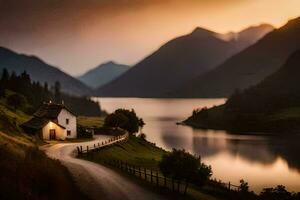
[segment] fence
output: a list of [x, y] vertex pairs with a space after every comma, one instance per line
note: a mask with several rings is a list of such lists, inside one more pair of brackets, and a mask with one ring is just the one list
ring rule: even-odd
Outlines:
[[114, 144], [117, 143], [125, 141], [128, 139], [129, 135], [128, 133], [123, 134], [125, 135], [116, 136], [107, 140], [100, 142], [99, 140], [98, 142], [96, 141], [93, 145], [81, 146], [83, 145], [77, 146], [77, 151], [78, 155], [85, 154], [85, 153], [89, 153], [91, 151], [95, 151], [101, 149], [101, 148], [109, 146]]
[[166, 176], [162, 175], [159, 171], [150, 169], [147, 169], [143, 167], [134, 166], [120, 160], [105, 160], [104, 162], [107, 164], [117, 168], [130, 174], [136, 177], [144, 180], [152, 184], [157, 187], [162, 188], [170, 189], [179, 193], [186, 194], [188, 187], [189, 183], [185, 181], [181, 181], [166, 177]]
[[217, 185], [225, 188], [229, 190], [238, 191], [240, 191], [240, 186], [233, 184], [230, 182], [226, 183], [221, 181], [221, 180], [214, 179], [210, 181], [213, 181], [211, 182]]
[[[190, 182], [185, 181], [181, 181], [166, 177], [158, 171], [151, 169], [147, 169], [143, 167], [134, 166], [120, 160], [105, 160], [104, 162], [109, 165], [117, 168], [128, 173], [146, 181], [160, 188], [170, 189], [179, 193], [186, 194]], [[126, 134], [114, 137], [102, 142], [97, 142], [92, 145], [82, 146], [77, 146], [78, 155], [87, 154], [90, 152], [100, 150], [100, 149], [117, 143], [126, 141], [130, 135], [127, 132]], [[229, 190], [240, 191], [240, 186], [235, 185], [230, 182], [228, 183], [220, 182], [222, 181], [213, 180], [213, 182]]]

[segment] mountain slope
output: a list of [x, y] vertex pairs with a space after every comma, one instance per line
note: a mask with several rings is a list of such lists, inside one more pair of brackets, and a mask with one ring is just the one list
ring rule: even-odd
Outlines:
[[0, 47], [0, 70], [2, 71], [3, 68], [7, 68], [8, 71], [14, 71], [18, 74], [22, 73], [25, 70], [31, 76], [34, 81], [38, 81], [41, 83], [47, 82], [50, 85], [54, 85], [55, 81], [60, 81], [61, 85], [63, 91], [71, 94], [80, 95], [91, 94], [91, 89], [76, 79], [56, 68], [52, 66], [47, 64], [38, 58], [33, 56], [29, 56], [21, 54], [18, 54], [12, 51], [5, 48]]
[[195, 78], [200, 75], [210, 70], [244, 48], [246, 47], [239, 44], [239, 40], [233, 40], [227, 41], [220, 38], [220, 34], [215, 33], [201, 28], [197, 28], [192, 33], [172, 40], [168, 42], [151, 55], [143, 60], [123, 75], [114, 81], [98, 90], [98, 94], [102, 96], [124, 96], [147, 97], [160, 97], [165, 93], [178, 87], [184, 83]]
[[102, 86], [106, 84], [120, 76], [128, 70], [129, 70], [130, 66], [118, 64], [111, 61], [106, 63], [102, 64], [95, 68], [90, 70], [84, 74], [78, 77], [78, 79], [87, 85], [93, 88], [97, 88]]
[[277, 71], [265, 79], [257, 85], [249, 88], [242, 92], [235, 92], [224, 105], [212, 108], [213, 109], [204, 109], [200, 111], [194, 111], [193, 116], [186, 120], [185, 123], [195, 127], [225, 129], [239, 131], [259, 131], [282, 132], [300, 132], [300, 87], [299, 83], [300, 77], [300, 49], [291, 55], [285, 64]]
[[197, 78], [176, 91], [169, 94], [173, 96], [188, 97], [226, 97], [232, 94], [235, 89], [244, 89], [261, 81], [266, 77], [280, 68], [291, 53], [300, 48], [300, 18], [289, 21], [285, 26], [284, 26], [268, 34], [255, 44], [234, 56], [218, 67], [211, 71]]

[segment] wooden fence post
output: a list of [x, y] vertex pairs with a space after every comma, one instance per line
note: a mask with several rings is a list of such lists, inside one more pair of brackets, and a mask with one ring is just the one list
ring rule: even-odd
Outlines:
[[166, 175], [165, 177], [164, 175], [164, 186], [167, 187]]
[[87, 154], [89, 151], [89, 147], [87, 145]]
[[229, 180], [228, 187], [229, 191], [231, 188], [231, 184]]
[[152, 168], [150, 172], [151, 174], [151, 183], [153, 183], [153, 173]]
[[83, 153], [83, 150], [81, 145], [80, 148], [81, 153]]
[[81, 149], [77, 146], [78, 155], [81, 153], [80, 150]]
[[146, 180], [147, 182], [147, 177], [146, 168], [144, 168], [145, 181]]

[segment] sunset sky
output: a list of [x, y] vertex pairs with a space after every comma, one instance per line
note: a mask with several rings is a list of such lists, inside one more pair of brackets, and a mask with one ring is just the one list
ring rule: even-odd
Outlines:
[[188, 33], [198, 26], [218, 32], [225, 33], [229, 31], [238, 31], [248, 26], [263, 23], [269, 23], [277, 27], [286, 23], [288, 19], [300, 16], [300, 0], [0, 0], [0, 46], [4, 46], [25, 54], [33, 54], [73, 75], [77, 75], [106, 61], [111, 60], [125, 64], [134, 64], [172, 38]]

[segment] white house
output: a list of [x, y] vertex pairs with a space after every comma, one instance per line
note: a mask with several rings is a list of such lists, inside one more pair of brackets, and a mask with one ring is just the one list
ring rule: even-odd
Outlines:
[[38, 134], [42, 139], [49, 140], [64, 140], [67, 138], [77, 138], [77, 120], [76, 115], [71, 112], [66, 106], [62, 104], [44, 103], [38, 110], [34, 115], [34, 117], [26, 123], [22, 124], [22, 128], [28, 133], [33, 134]]

